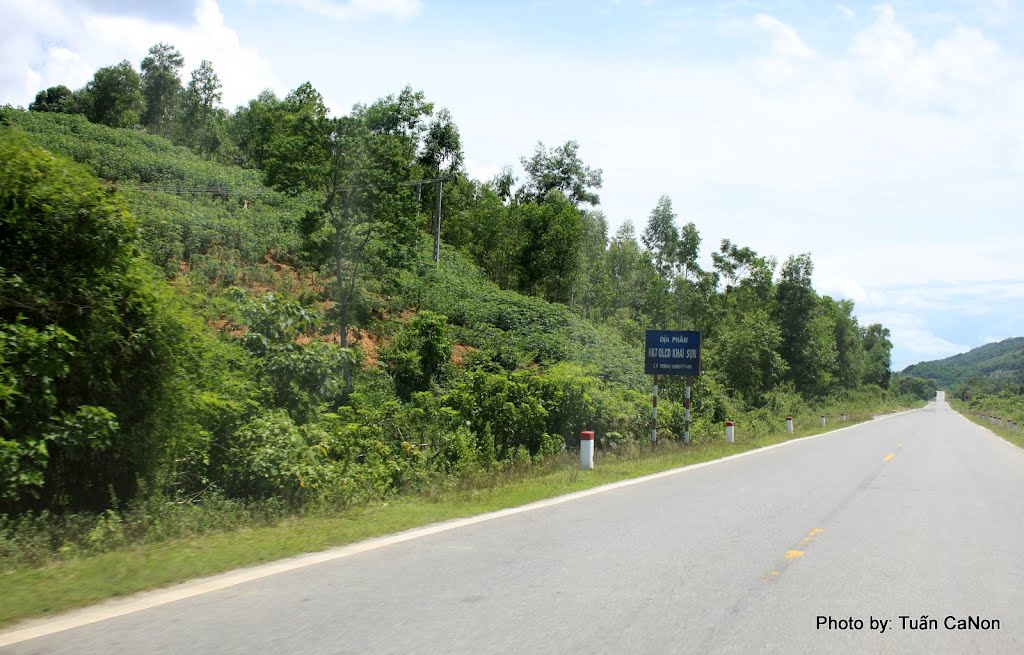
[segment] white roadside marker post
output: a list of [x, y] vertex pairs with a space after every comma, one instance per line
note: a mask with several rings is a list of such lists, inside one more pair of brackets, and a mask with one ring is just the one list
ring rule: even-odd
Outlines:
[[725, 437], [726, 443], [734, 443], [734, 421], [726, 421], [725, 426]]
[[792, 416], [787, 416], [786, 421], [786, 429], [789, 434], [793, 434], [794, 430], [794, 424]]
[[820, 417], [820, 426], [822, 427], [826, 427], [826, 418], [823, 414]]
[[580, 468], [586, 470], [594, 469], [594, 431], [582, 431], [580, 441]]
[[841, 422], [846, 422], [846, 414], [842, 412], [840, 418]]

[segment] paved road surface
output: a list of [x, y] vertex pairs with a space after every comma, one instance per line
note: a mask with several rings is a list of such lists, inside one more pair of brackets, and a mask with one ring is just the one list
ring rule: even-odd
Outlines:
[[[942, 402], [928, 408], [682, 473], [357, 554], [8, 646], [4, 653], [750, 653], [1024, 652], [1024, 453], [957, 415]], [[999, 621], [998, 630], [949, 630], [942, 625], [948, 616]], [[864, 620], [862, 630], [816, 630], [819, 615]], [[900, 616], [937, 619], [938, 629], [916, 630], [901, 626]], [[890, 622], [884, 634], [870, 628], [870, 616]]]

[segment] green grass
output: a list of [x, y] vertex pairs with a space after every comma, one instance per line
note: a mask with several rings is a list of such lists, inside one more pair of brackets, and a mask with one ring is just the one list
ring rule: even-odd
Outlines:
[[1024, 448], [1024, 434], [1020, 433], [999, 425], [990, 423], [987, 417], [976, 417], [974, 414], [975, 410], [965, 407], [962, 402], [956, 401], [952, 403], [954, 409], [967, 419], [991, 431], [1005, 440], [1019, 447]]
[[321, 550], [432, 523], [502, 509], [626, 479], [719, 458], [844, 427], [870, 419], [868, 411], [849, 415], [846, 424], [833, 419], [825, 430], [817, 426], [790, 435], [781, 434], [753, 439], [745, 438], [740, 428], [735, 444], [714, 443], [687, 447], [671, 442], [621, 455], [597, 454], [595, 471], [580, 471], [573, 453], [552, 458], [542, 465], [466, 481], [453, 488], [437, 489], [427, 495], [403, 498], [340, 513], [286, 518], [271, 526], [249, 528], [122, 548], [98, 555], [73, 558], [46, 566], [14, 570], [0, 575], [0, 625], [8, 625], [18, 620], [57, 613], [112, 598], [299, 554]]

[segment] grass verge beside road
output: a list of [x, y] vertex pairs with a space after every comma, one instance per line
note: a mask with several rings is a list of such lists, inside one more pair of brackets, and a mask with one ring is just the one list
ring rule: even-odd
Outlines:
[[736, 444], [710, 443], [686, 447], [672, 441], [624, 455], [597, 454], [595, 471], [580, 471], [575, 454], [565, 453], [541, 465], [473, 481], [420, 496], [399, 498], [332, 514], [289, 517], [268, 526], [248, 528], [120, 548], [100, 555], [73, 558], [41, 567], [16, 569], [0, 574], [0, 626], [8, 627], [18, 620], [58, 613], [113, 598], [247, 566], [325, 549], [433, 523], [516, 506], [609, 483], [707, 461], [856, 424], [872, 418], [867, 411], [848, 414], [845, 424], [832, 419], [826, 429], [815, 425], [790, 436], [785, 433], [747, 440], [739, 430]]
[[991, 431], [1003, 439], [1021, 448], [1024, 448], [1024, 434], [1014, 431], [1009, 428], [996, 424], [991, 423], [986, 415], [982, 416], [975, 416], [975, 411], [969, 408], [961, 401], [953, 401], [951, 404], [956, 411], [969, 420]]

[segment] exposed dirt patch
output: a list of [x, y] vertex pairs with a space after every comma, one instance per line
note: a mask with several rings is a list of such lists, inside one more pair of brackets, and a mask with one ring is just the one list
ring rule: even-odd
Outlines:
[[[358, 346], [362, 353], [362, 366], [364, 370], [376, 368], [379, 361], [378, 356], [379, 348], [385, 343], [381, 336], [365, 330], [353, 329], [348, 331], [347, 345], [352, 346]], [[300, 335], [295, 342], [300, 345], [305, 345], [313, 341], [318, 341], [340, 345], [340, 332]]]
[[477, 351], [478, 348], [461, 344], [454, 344], [452, 351], [451, 360], [453, 364], [460, 367], [464, 365], [464, 361], [466, 354]]

